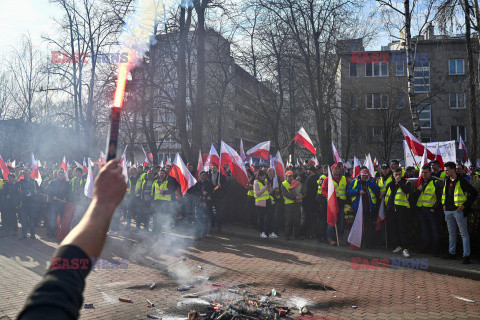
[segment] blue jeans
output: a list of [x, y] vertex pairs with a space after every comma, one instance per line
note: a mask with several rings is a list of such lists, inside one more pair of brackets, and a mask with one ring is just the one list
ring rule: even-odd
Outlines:
[[449, 234], [449, 254], [456, 254], [457, 229], [457, 224], [459, 229], [462, 240], [463, 246], [463, 257], [467, 257], [470, 256], [470, 241], [467, 226], [467, 220], [463, 212], [453, 211], [445, 211], [445, 218]]
[[204, 236], [208, 234], [210, 230], [211, 226], [211, 221], [210, 208], [207, 206], [195, 206], [195, 236], [198, 237]]
[[438, 254], [440, 237], [439, 232], [437, 217], [437, 212], [430, 212], [430, 208], [423, 207], [420, 208], [419, 217], [421, 224], [422, 231], [423, 249], [426, 250], [430, 247], [432, 242], [431, 239], [431, 235], [433, 235], [433, 252]]

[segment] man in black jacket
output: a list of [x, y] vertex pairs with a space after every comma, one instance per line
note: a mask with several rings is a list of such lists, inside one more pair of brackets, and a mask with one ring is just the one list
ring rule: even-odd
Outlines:
[[8, 236], [15, 236], [17, 233], [17, 212], [20, 207], [21, 203], [21, 194], [19, 186], [16, 182], [15, 174], [11, 173], [8, 176], [8, 181], [4, 182], [4, 185], [2, 191], [2, 227], [3, 235]]
[[49, 197], [51, 201], [51, 209], [47, 218], [48, 225], [47, 236], [51, 237], [55, 237], [56, 224], [58, 215], [60, 215], [60, 221], [62, 221], [66, 203], [69, 196], [70, 191], [70, 187], [68, 183], [65, 178], [65, 174], [63, 170], [58, 170], [56, 174], [56, 178], [48, 187], [48, 191]]
[[212, 201], [212, 227], [214, 227], [216, 232], [221, 232], [222, 221], [226, 204], [226, 188], [228, 184], [228, 180], [225, 176], [221, 174], [217, 165], [212, 163], [210, 172], [207, 176], [207, 179], [212, 183], [214, 187]]
[[207, 178], [207, 173], [204, 171], [202, 171], [199, 176], [199, 181], [186, 192], [189, 194], [194, 204], [195, 208], [195, 239], [197, 240], [207, 235], [210, 229], [211, 225], [210, 218], [211, 218], [210, 211], [211, 209], [214, 186]]
[[23, 170], [23, 177], [25, 178], [19, 181], [19, 186], [21, 191], [22, 197], [22, 205], [20, 211], [20, 221], [22, 226], [20, 240], [26, 239], [27, 235], [27, 231], [30, 231], [30, 239], [36, 239], [35, 233], [36, 219], [36, 210], [37, 206], [35, 197], [36, 197], [38, 187], [37, 182], [30, 177], [30, 170]]
[[463, 247], [463, 264], [470, 264], [470, 241], [466, 217], [470, 211], [472, 203], [474, 202], [478, 195], [478, 193], [470, 183], [456, 173], [456, 165], [452, 162], [447, 162], [445, 165], [445, 171], [446, 175], [445, 184], [442, 195], [442, 202], [449, 234], [449, 254], [443, 258], [450, 259], [455, 259], [456, 251], [457, 229], [457, 224], [462, 239]]
[[305, 182], [306, 188], [306, 196], [302, 200], [305, 216], [305, 238], [313, 238], [317, 236], [319, 221], [319, 205], [317, 202], [316, 198], [318, 190], [318, 184], [319, 176], [316, 169], [312, 164], [307, 169], [307, 178]]

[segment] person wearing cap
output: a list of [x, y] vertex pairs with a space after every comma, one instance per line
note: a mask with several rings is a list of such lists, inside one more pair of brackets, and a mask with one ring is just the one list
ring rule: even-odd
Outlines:
[[257, 176], [254, 182], [253, 188], [255, 196], [255, 203], [257, 214], [259, 229], [261, 238], [268, 238], [269, 233], [273, 238], [277, 238], [272, 229], [273, 211], [273, 196], [270, 194], [274, 192], [272, 186], [266, 178], [266, 172], [262, 170], [257, 172]]
[[348, 196], [352, 197], [352, 207], [355, 214], [358, 210], [360, 199], [362, 199], [363, 217], [363, 223], [365, 234], [365, 243], [368, 248], [374, 248], [376, 244], [375, 224], [377, 217], [376, 204], [377, 206], [377, 198], [380, 193], [380, 187], [375, 183], [373, 179], [370, 179], [370, 172], [367, 168], [361, 170], [359, 176], [351, 182], [347, 190]]
[[403, 172], [401, 168], [397, 167], [393, 174], [394, 180], [386, 186], [385, 203], [387, 216], [386, 220], [388, 229], [392, 234], [392, 238], [395, 249], [394, 248], [393, 253], [402, 253], [404, 257], [409, 258], [410, 256], [408, 251], [409, 243], [409, 229], [408, 231], [409, 223], [410, 205], [409, 198], [412, 188], [411, 182], [407, 180], [402, 176]]
[[318, 187], [318, 181], [319, 177], [316, 170], [315, 166], [311, 165], [307, 167], [307, 178], [305, 182], [306, 191], [306, 195], [302, 200], [305, 216], [305, 238], [313, 238], [317, 235], [318, 231], [319, 215], [318, 210], [319, 208], [316, 198]]
[[393, 179], [392, 170], [391, 172], [390, 166], [386, 163], [385, 163], [381, 165], [381, 169], [380, 176], [377, 180], [377, 184], [379, 187], [382, 194], [385, 194], [386, 190], [386, 185], [388, 185]]
[[432, 173], [432, 177], [436, 177], [437, 179], [441, 179], [443, 182], [446, 178], [446, 173], [440, 167], [440, 163], [438, 160], [434, 160], [430, 162], [431, 167], [433, 172]]
[[[428, 252], [430, 248], [432, 248], [434, 256], [439, 256], [440, 232], [439, 234], [438, 218], [440, 214], [442, 205], [441, 203], [441, 199], [443, 188], [443, 182], [432, 178], [432, 170], [430, 166], [426, 165], [422, 167], [421, 175], [423, 180], [421, 185], [415, 188], [412, 192], [413, 197], [417, 199], [416, 205], [422, 230], [423, 253]], [[432, 235], [433, 237], [433, 248], [432, 245]]]
[[[347, 188], [349, 185], [349, 181], [345, 176], [341, 174], [341, 168], [335, 164], [332, 167], [333, 182], [337, 198], [338, 208], [339, 210], [337, 216], [338, 217], [337, 228], [339, 237], [338, 242], [342, 245], [348, 245], [343, 239], [344, 223], [344, 207], [347, 201]], [[335, 233], [335, 228], [329, 225], [327, 227], [327, 240], [330, 245], [337, 245], [334, 239]], [[321, 190], [323, 195], [327, 200], [328, 196], [328, 177], [326, 177], [323, 182]]]
[[283, 194], [285, 206], [285, 240], [289, 240], [292, 234], [296, 239], [300, 238], [301, 205], [302, 201], [305, 191], [300, 181], [294, 179], [294, 173], [291, 171], [286, 171], [286, 180], [282, 182], [281, 187], [281, 193]]

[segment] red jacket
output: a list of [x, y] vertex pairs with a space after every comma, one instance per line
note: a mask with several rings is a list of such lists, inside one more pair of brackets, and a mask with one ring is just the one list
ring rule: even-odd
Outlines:
[[[326, 177], [323, 182], [322, 186], [321, 187], [321, 191], [322, 195], [326, 198], [328, 198], [328, 177]], [[333, 177], [333, 180], [338, 184], [343, 176], [338, 176], [340, 177]], [[349, 183], [349, 181], [346, 177], [346, 186], [348, 189]], [[338, 198], [338, 195], [337, 196]]]

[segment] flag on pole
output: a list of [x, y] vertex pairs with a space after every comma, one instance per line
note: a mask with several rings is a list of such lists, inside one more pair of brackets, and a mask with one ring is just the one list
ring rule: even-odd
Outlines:
[[317, 154], [316, 150], [309, 136], [303, 127], [301, 127], [293, 139], [293, 140], [297, 142], [301, 145], [303, 146], [315, 155]]
[[82, 167], [83, 171], [83, 175], [84, 174], [88, 173], [88, 166], [87, 166], [85, 157], [84, 156]]
[[[10, 166], [13, 168], [17, 167], [16, 166], [16, 160], [14, 160], [11, 164]], [[46, 162], [44, 166], [46, 169]]]
[[327, 208], [327, 223], [331, 226], [335, 226], [337, 222], [337, 215], [339, 210], [338, 205], [336, 194], [333, 181], [333, 176], [329, 166], [328, 171], [328, 187]]
[[76, 161], [74, 161], [76, 167], [83, 168], [83, 166], [81, 164]]
[[196, 177], [197, 181], [199, 178], [200, 172], [204, 170], [203, 158], [201, 152], [201, 150], [199, 150], [199, 155], [197, 164]]
[[246, 152], [247, 159], [248, 158], [256, 158], [266, 160], [268, 160], [270, 152], [270, 141], [266, 141], [258, 144]]
[[354, 171], [353, 176], [356, 177], [360, 174], [360, 170], [361, 166], [360, 162], [354, 155]]
[[246, 187], [248, 183], [248, 176], [242, 161], [240, 157], [236, 151], [231, 147], [225, 143], [226, 142], [221, 141], [221, 146], [220, 150], [221, 160], [222, 164], [228, 164], [233, 177], [242, 185]]
[[88, 158], [88, 170], [87, 179], [85, 184], [84, 191], [85, 196], [91, 199], [93, 196], [94, 177], [92, 167], [90, 158]]
[[241, 138], [240, 145], [240, 156], [242, 160], [242, 162], [245, 162], [246, 158], [246, 157], [243, 144], [243, 140]]
[[426, 147], [423, 155], [422, 160], [420, 164], [419, 171], [420, 172], [419, 176], [414, 185], [414, 187], [418, 188], [423, 182], [423, 176], [421, 175], [421, 171], [423, 167], [424, 166], [428, 164], [427, 154], [426, 150], [428, 149]]
[[319, 165], [319, 162], [317, 157], [315, 156], [314, 156], [310, 159], [309, 164], [315, 166]]
[[333, 142], [332, 143], [332, 148], [334, 156], [335, 163], [342, 162], [343, 162]]
[[142, 145], [141, 147], [143, 152], [145, 156], [145, 160], [143, 165], [144, 167], [148, 166], [152, 166], [153, 164], [153, 156], [150, 152], [151, 157], [148, 155], [147, 154], [144, 148], [143, 147]]
[[435, 155], [431, 152], [412, 134], [404, 127], [400, 124], [399, 124], [406, 141], [408, 146], [412, 152], [414, 154], [418, 156], [423, 156], [424, 150], [425, 149], [427, 149], [427, 155], [428, 159], [433, 160], [435, 159]]
[[185, 194], [189, 188], [191, 188], [197, 182], [196, 180], [186, 166], [178, 153], [177, 152], [173, 162], [171, 165], [172, 167], [169, 175], [177, 180], [180, 185], [182, 194]]
[[376, 157], [375, 158], [373, 161], [374, 168], [378, 163], [378, 161]]
[[375, 226], [375, 230], [378, 231], [380, 230], [383, 225], [385, 225], [386, 220], [385, 207], [384, 199], [382, 199], [380, 206], [378, 215], [377, 220]]
[[365, 165], [369, 171], [369, 173], [371, 177], [374, 177], [375, 173], [375, 169], [374, 168], [372, 159], [370, 154], [369, 153], [366, 157], [366, 161]]
[[437, 143], [435, 155], [435, 160], [439, 162], [439, 165], [440, 169], [444, 170], [444, 163], [443, 158], [440, 152], [439, 143]]
[[35, 180], [38, 184], [38, 186], [40, 186], [43, 180], [39, 171], [39, 167], [38, 165], [39, 161], [36, 161], [33, 154], [32, 155], [32, 170], [30, 174], [30, 177]]
[[219, 167], [220, 158], [213, 144], [212, 144], [206, 161], [204, 164], [204, 170], [209, 170], [211, 165], [214, 164], [215, 164]]
[[61, 164], [61, 168], [65, 171], [63, 172], [66, 172], [68, 168], [67, 167], [66, 157], [64, 156]]
[[[350, 233], [348, 237], [348, 242], [352, 245], [357, 248], [361, 248], [362, 237], [363, 231], [363, 209], [362, 198], [364, 197], [360, 197], [358, 209]], [[351, 248], [354, 249], [356, 248]]]

